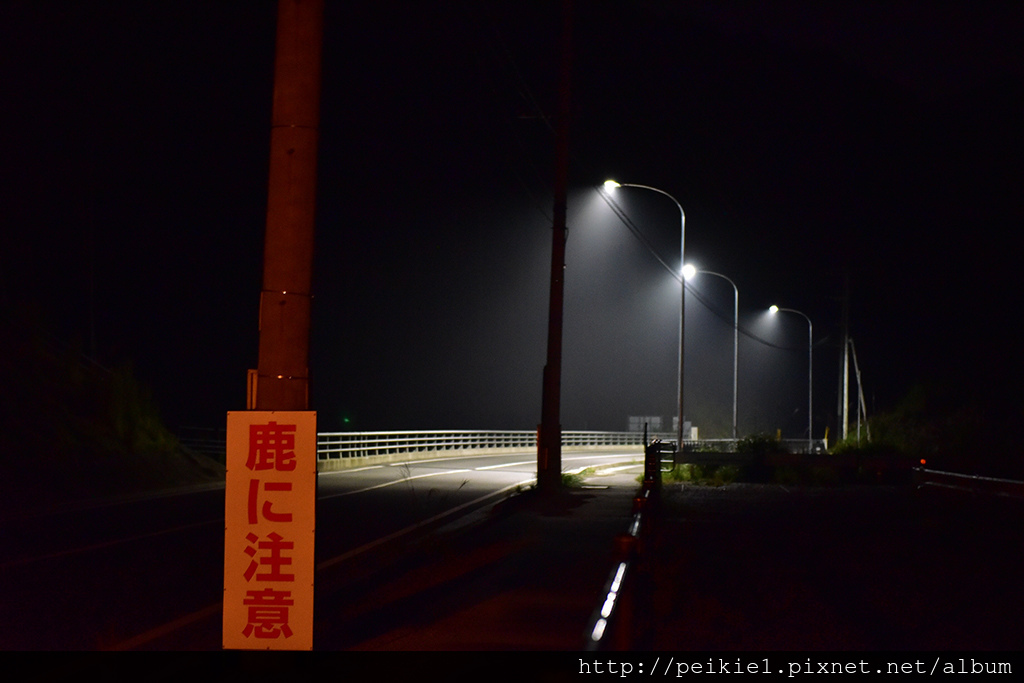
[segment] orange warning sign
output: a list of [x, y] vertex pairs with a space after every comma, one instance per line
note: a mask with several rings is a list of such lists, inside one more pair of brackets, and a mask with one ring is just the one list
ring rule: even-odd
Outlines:
[[238, 411], [227, 415], [227, 452], [223, 626], [223, 648], [232, 649], [311, 650], [313, 642], [313, 597], [316, 482], [316, 412]]

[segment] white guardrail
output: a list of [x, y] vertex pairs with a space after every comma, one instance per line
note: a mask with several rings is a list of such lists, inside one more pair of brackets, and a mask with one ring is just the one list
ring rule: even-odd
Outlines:
[[[501, 431], [477, 430], [426, 430], [420, 431], [334, 432], [318, 432], [318, 461], [449, 451], [487, 451], [529, 450], [537, 448], [537, 432], [533, 430]], [[628, 446], [644, 446], [644, 432], [582, 431], [562, 431], [562, 448], [566, 450], [587, 450]], [[732, 439], [684, 440], [685, 446], [712, 453], [725, 453], [734, 451], [736, 442]], [[792, 439], [782, 441], [788, 452], [806, 451], [806, 440]], [[675, 433], [647, 433], [648, 443], [656, 440], [676, 442]]]
[[[474, 453], [496, 453], [534, 450], [537, 446], [537, 433], [533, 430], [503, 431], [469, 430], [428, 430], [407, 432], [336, 432], [318, 433], [317, 453], [319, 469], [339, 469], [366, 464], [402, 459], [453, 456]], [[643, 432], [562, 431], [562, 448], [569, 451], [613, 450], [624, 447], [636, 447], [639, 458], [643, 456]], [[648, 434], [648, 440], [660, 439], [669, 441], [671, 434]]]
[[[492, 430], [422, 430], [418, 431], [323, 432], [317, 434], [317, 458], [320, 469], [333, 469], [398, 459], [454, 456], [471, 453], [495, 453], [536, 450], [538, 434], [533, 430], [498, 431]], [[643, 455], [644, 433], [629, 431], [562, 431], [562, 448], [566, 451], [614, 450], [626, 447], [637, 447], [639, 455]], [[225, 430], [188, 427], [180, 429], [179, 438], [182, 444], [195, 451], [217, 458], [223, 458], [225, 450]], [[717, 454], [734, 453], [737, 441], [730, 439], [700, 439], [684, 441], [692, 457], [700, 456], [711, 459]], [[806, 451], [806, 440], [783, 440], [786, 451], [795, 453]], [[647, 441], [676, 442], [676, 433], [647, 433]], [[816, 446], [824, 447], [823, 442], [816, 442]]]
[[1020, 499], [1024, 497], [1024, 482], [1009, 479], [932, 470], [919, 467], [914, 469], [913, 478], [914, 483], [918, 489], [929, 487], [952, 489], [979, 494], [984, 494], [1008, 497]]

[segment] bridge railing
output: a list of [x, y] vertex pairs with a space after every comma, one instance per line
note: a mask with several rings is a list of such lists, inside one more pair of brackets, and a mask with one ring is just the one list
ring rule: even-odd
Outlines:
[[[328, 460], [445, 451], [475, 451], [513, 449], [534, 450], [537, 445], [537, 434], [535, 430], [496, 431], [492, 430], [423, 430], [417, 431], [333, 432], [318, 433], [318, 460]], [[567, 449], [581, 449], [622, 446], [644, 446], [644, 433], [629, 431], [567, 431], [562, 431], [562, 448]], [[736, 441], [732, 439], [685, 440], [687, 453], [735, 453]], [[784, 440], [783, 444], [788, 452], [806, 451], [806, 440]], [[648, 443], [657, 440], [674, 442], [676, 435], [671, 433], [648, 433]]]
[[[318, 460], [325, 461], [434, 452], [445, 452], [531, 450], [537, 448], [537, 433], [533, 430], [501, 431], [471, 430], [428, 430], [403, 432], [319, 432], [317, 446]], [[582, 449], [623, 446], [643, 446], [643, 433], [637, 432], [578, 431], [562, 431], [562, 446], [566, 449]], [[667, 438], [671, 435], [649, 435], [648, 439]]]
[[993, 477], [950, 472], [927, 469], [923, 467], [916, 467], [913, 471], [913, 484], [919, 489], [931, 487], [958, 490], [976, 494], [983, 494], [1020, 499], [1024, 498], [1024, 481]]
[[[340, 461], [349, 459], [408, 454], [476, 451], [531, 450], [537, 447], [537, 435], [535, 430], [498, 431], [494, 430], [423, 430], [419, 431], [327, 432], [318, 433], [318, 461]], [[562, 447], [567, 450], [643, 446], [644, 433], [629, 431], [562, 431]], [[182, 444], [192, 449], [222, 460], [225, 452], [225, 429], [184, 428], [179, 435]], [[714, 453], [735, 453], [736, 441], [732, 439], [685, 440], [687, 453], [714, 459]], [[806, 440], [785, 440], [784, 445], [788, 452], [806, 451]], [[673, 443], [677, 437], [674, 433], [648, 433], [648, 443], [657, 440]]]

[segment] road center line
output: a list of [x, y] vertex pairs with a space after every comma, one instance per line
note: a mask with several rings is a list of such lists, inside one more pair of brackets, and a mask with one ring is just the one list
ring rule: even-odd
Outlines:
[[[315, 571], [321, 571], [360, 554], [374, 547], [399, 537], [416, 529], [427, 525], [521, 486], [529, 485], [537, 480], [531, 478], [507, 486], [445, 511], [355, 549], [320, 563], [315, 567]], [[218, 602], [119, 643], [108, 649], [121, 651], [134, 649], [200, 620], [213, 617], [222, 611], [224, 603]]]
[[535, 464], [536, 461], [530, 460], [532, 461], [515, 462], [511, 463], [507, 463], [495, 465], [485, 466], [475, 468], [476, 471], [490, 470], [494, 469], [517, 466], [522, 465], [530, 465]]
[[428, 477], [440, 476], [448, 474], [455, 474], [469, 472], [472, 470], [464, 469], [459, 469], [455, 470], [447, 470], [407, 477], [357, 490], [322, 496], [317, 499], [323, 500], [356, 494], [398, 484], [405, 482]]
[[517, 487], [525, 486], [536, 481], [534, 477], [509, 485], [465, 503], [437, 514], [430, 518], [421, 521], [386, 536], [377, 539], [357, 548], [320, 563], [315, 567], [316, 571], [320, 571], [358, 555], [376, 546], [399, 537], [414, 530], [454, 514], [469, 507], [477, 505], [490, 498], [498, 496]]
[[352, 473], [376, 469], [382, 469], [384, 465], [371, 465], [367, 466], [356, 468], [318, 472], [318, 476]]

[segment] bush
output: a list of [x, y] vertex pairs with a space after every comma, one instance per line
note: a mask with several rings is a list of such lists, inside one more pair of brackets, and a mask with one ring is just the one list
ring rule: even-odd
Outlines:
[[594, 472], [593, 468], [588, 468], [578, 473], [572, 473], [563, 471], [561, 474], [561, 483], [564, 488], [578, 488], [582, 486], [586, 478], [592, 476]]
[[202, 458], [184, 451], [163, 423], [149, 391], [138, 380], [129, 364], [111, 370], [92, 361], [73, 345], [60, 342], [39, 321], [28, 315], [11, 315], [9, 320], [0, 320], [0, 376], [4, 377], [4, 389], [0, 394], [0, 411], [6, 422], [0, 433], [0, 475], [11, 493], [0, 504], [12, 508], [43, 505], [49, 497], [61, 502], [74, 498], [148, 490], [219, 477], [224, 472]]
[[771, 468], [768, 464], [768, 456], [785, 452], [781, 442], [776, 436], [765, 433], [748, 436], [737, 443], [737, 453], [750, 456], [749, 462], [742, 473], [743, 481], [765, 482], [769, 480], [772, 474]]
[[699, 464], [689, 463], [677, 465], [671, 472], [664, 475], [668, 480], [700, 485], [715, 486], [721, 486], [736, 481], [739, 477], [740, 471], [738, 467], [731, 465]]
[[761, 455], [765, 455], [781, 453], [785, 452], [780, 440], [773, 435], [763, 433], [749, 436], [739, 441], [737, 445], [737, 452], [742, 454]]

